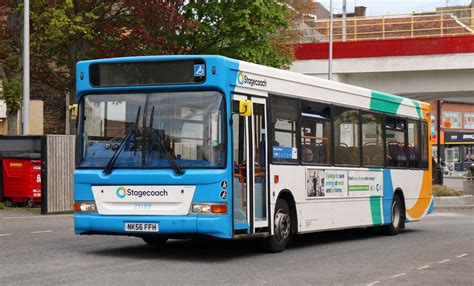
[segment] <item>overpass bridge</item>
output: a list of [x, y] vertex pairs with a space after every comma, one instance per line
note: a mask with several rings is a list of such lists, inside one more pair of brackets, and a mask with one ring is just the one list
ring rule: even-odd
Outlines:
[[[350, 17], [344, 25], [341, 19], [335, 19], [334, 25], [333, 62], [333, 80], [422, 100], [429, 101], [433, 99], [462, 98], [474, 97], [474, 9], [471, 3], [470, 8], [456, 9], [441, 9], [431, 12], [370, 17]], [[303, 35], [303, 42], [296, 45], [295, 54], [296, 59], [290, 70], [327, 79], [329, 46], [328, 42], [329, 24], [328, 19], [306, 20], [300, 27]]]
[[[461, 36], [417, 38], [407, 39], [371, 40], [344, 42], [334, 42], [333, 47], [333, 80], [422, 100], [474, 97], [474, 35], [463, 35]], [[300, 44], [296, 50], [296, 58], [290, 70], [327, 79], [328, 63], [328, 42]]]

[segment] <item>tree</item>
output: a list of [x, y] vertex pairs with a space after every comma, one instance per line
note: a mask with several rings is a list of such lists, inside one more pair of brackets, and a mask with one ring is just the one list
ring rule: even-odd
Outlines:
[[[77, 61], [98, 57], [109, 57], [120, 56], [179, 53], [183, 50], [179, 46], [176, 39], [180, 29], [191, 31], [192, 25], [187, 25], [178, 11], [183, 1], [174, 1], [167, 3], [157, 0], [132, 1], [128, 0], [119, 1], [103, 0], [36, 0], [31, 2], [30, 9], [30, 57], [31, 81], [47, 84], [61, 94], [70, 89], [73, 100], [75, 95], [75, 70]], [[22, 3], [14, 0], [0, 0], [0, 64], [4, 68], [7, 80], [21, 79], [21, 51]], [[21, 91], [16, 95], [19, 103]]]
[[281, 68], [288, 68], [293, 59], [293, 48], [280, 40], [289, 36], [285, 33], [289, 28], [294, 14], [285, 1], [279, 0], [275, 1], [257, 0], [243, 0], [241, 1], [192, 1], [188, 4], [183, 6], [182, 12], [185, 18], [196, 26], [196, 30], [191, 33], [185, 31], [180, 36], [182, 47], [187, 49], [187, 53], [194, 54], [218, 54], [256, 63]]
[[18, 112], [21, 108], [21, 76], [22, 70], [20, 58], [21, 50], [21, 29], [19, 24], [22, 19], [18, 9], [15, 8], [15, 1], [0, 0], [0, 67], [4, 72], [4, 78], [0, 78], [2, 82], [3, 90], [2, 98], [6, 101], [7, 107], [7, 114], [8, 134], [14, 134], [16, 135]]

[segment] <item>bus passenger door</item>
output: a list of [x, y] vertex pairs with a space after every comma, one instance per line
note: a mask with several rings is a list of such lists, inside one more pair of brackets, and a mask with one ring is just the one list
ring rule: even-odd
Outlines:
[[[267, 155], [268, 150], [267, 145], [266, 99], [262, 98], [250, 97], [238, 95], [234, 95], [233, 114], [233, 142], [234, 174], [233, 188], [234, 226], [235, 234], [253, 234], [261, 232], [268, 232], [268, 199], [267, 172], [268, 168]], [[252, 115], [247, 117], [239, 115], [239, 100], [247, 99], [252, 101]]]

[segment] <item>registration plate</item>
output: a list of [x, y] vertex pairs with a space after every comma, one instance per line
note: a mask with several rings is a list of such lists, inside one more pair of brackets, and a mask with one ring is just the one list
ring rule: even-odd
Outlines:
[[125, 231], [136, 232], [158, 232], [159, 230], [159, 224], [157, 223], [125, 223]]

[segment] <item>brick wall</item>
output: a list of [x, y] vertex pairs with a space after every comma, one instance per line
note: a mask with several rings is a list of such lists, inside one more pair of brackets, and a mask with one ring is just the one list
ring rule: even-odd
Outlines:
[[50, 88], [47, 84], [35, 83], [31, 83], [31, 100], [42, 100], [44, 104], [43, 108], [44, 112], [44, 134], [65, 134], [65, 95], [58, 92]]

